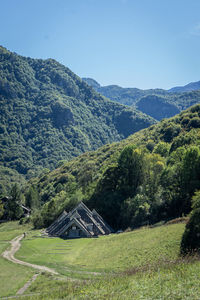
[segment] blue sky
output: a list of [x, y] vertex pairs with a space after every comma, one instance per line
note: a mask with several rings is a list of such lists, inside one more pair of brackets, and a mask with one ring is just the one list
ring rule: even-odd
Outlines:
[[37, 58], [53, 58], [64, 64], [81, 77], [91, 77], [95, 79], [102, 85], [116, 84], [124, 87], [153, 88], [169, 88], [177, 85], [181, 85], [200, 80], [200, 0], [0, 0], [1, 9], [0, 28], [0, 44], [10, 50], [22, 55]]

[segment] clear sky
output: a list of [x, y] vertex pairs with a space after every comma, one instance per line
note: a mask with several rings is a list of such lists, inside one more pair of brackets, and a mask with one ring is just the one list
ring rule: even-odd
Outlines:
[[37, 58], [53, 58], [64, 64], [81, 77], [91, 77], [95, 79], [102, 85], [116, 84], [125, 87], [152, 88], [169, 88], [177, 85], [181, 85], [200, 80], [200, 0], [0, 0], [1, 15], [0, 20], [0, 44], [10, 50], [22, 55]]

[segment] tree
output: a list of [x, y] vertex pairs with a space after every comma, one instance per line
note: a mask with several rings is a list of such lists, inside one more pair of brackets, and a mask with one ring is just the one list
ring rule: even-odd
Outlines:
[[160, 142], [154, 147], [153, 152], [159, 154], [163, 157], [167, 157], [169, 153], [170, 144], [168, 144], [170, 143]]
[[183, 209], [182, 207], [183, 213], [189, 213], [191, 209], [191, 198], [196, 190], [200, 189], [200, 151], [198, 147], [194, 146], [193, 146], [189, 148], [188, 148], [185, 154], [182, 162], [181, 171], [181, 193], [182, 193], [181, 197], [183, 200]]
[[121, 190], [127, 199], [128, 196], [129, 197], [133, 197], [136, 193], [138, 187], [143, 183], [144, 177], [144, 152], [141, 152], [143, 151], [134, 147], [136, 146], [129, 146], [125, 147], [123, 151], [122, 151], [118, 161], [118, 166], [120, 174], [119, 183]]
[[4, 206], [1, 200], [0, 201], [0, 220], [4, 214]]
[[200, 252], [200, 191], [199, 191], [197, 192], [196, 192], [192, 199], [192, 207], [193, 209], [191, 213], [190, 218], [186, 226], [184, 233], [182, 237], [181, 246], [181, 252], [183, 255], [189, 253], [196, 252]]
[[5, 209], [5, 213], [6, 219], [11, 220], [15, 220], [20, 219], [20, 218], [23, 214], [23, 210], [20, 205], [22, 201], [22, 193], [16, 183], [12, 188], [10, 192], [10, 196], [8, 198], [7, 202], [6, 202], [4, 207]]
[[35, 186], [31, 186], [26, 194], [25, 199], [26, 206], [32, 209], [35, 209], [39, 207], [40, 205], [40, 199], [38, 191]]

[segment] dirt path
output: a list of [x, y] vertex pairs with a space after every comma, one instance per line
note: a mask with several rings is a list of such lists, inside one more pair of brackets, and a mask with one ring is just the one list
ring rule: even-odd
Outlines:
[[20, 295], [24, 294], [24, 293], [29, 287], [36, 279], [40, 273], [35, 273], [37, 274], [34, 274], [32, 278], [27, 282], [25, 284], [22, 288], [20, 288], [16, 294], [16, 295]]
[[[37, 273], [33, 275], [33, 277], [28, 281], [27, 281], [23, 287], [19, 289], [16, 295], [16, 296], [7, 297], [4, 299], [20, 297], [19, 296], [24, 294], [24, 293], [28, 288], [36, 279], [39, 274], [43, 271], [50, 273], [54, 275], [61, 275], [58, 273], [53, 269], [44, 266], [33, 264], [26, 262], [20, 260], [14, 257], [15, 253], [19, 250], [21, 245], [20, 241], [23, 239], [24, 235], [20, 235], [22, 236], [19, 236], [10, 241], [11, 247], [11, 248], [4, 251], [1, 255], [2, 256], [6, 259], [14, 263], [20, 264], [26, 266], [39, 270], [40, 272]], [[102, 273], [94, 272], [80, 271], [76, 271], [76, 273], [81, 273], [90, 274], [95, 276], [100, 275], [102, 275]], [[78, 280], [76, 279], [74, 279], [64, 276], [64, 278], [69, 280], [76, 281]]]
[[7, 250], [5, 250], [2, 254], [3, 257], [14, 263], [20, 264], [23, 265], [34, 268], [35, 269], [42, 271], [48, 272], [55, 275], [59, 275], [58, 274], [56, 271], [45, 266], [42, 266], [25, 262], [15, 258], [14, 256], [15, 254], [19, 249], [21, 245], [20, 242], [23, 238], [23, 235], [22, 235], [20, 236], [19, 236], [10, 241], [11, 245], [11, 249]]

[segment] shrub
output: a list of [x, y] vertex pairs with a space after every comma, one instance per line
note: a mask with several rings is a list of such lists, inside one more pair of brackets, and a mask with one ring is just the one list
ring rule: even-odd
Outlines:
[[186, 254], [194, 252], [200, 252], [200, 191], [196, 192], [192, 199], [192, 205], [193, 209], [191, 213], [189, 221], [186, 226], [185, 231], [182, 238], [181, 245], [181, 254]]

